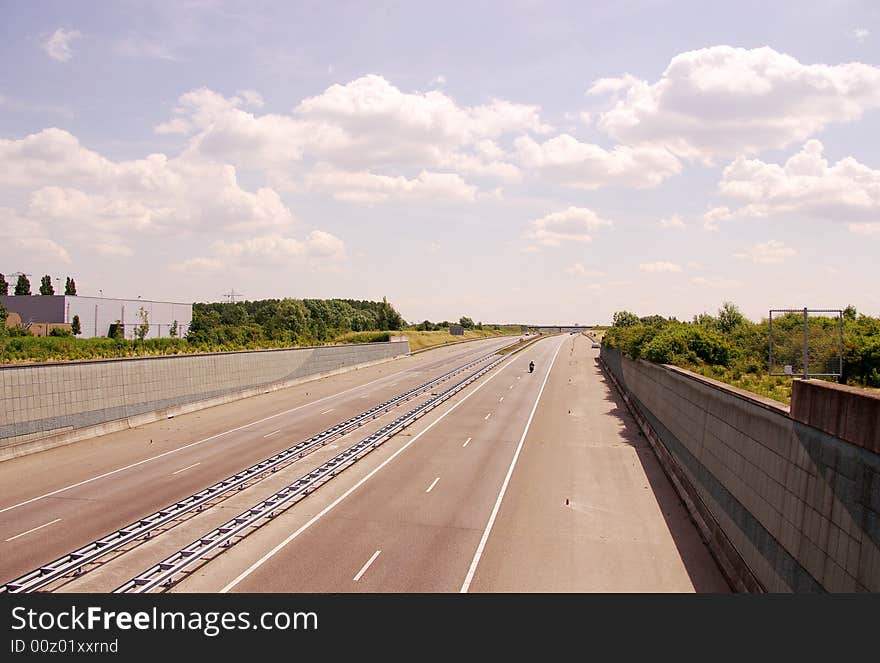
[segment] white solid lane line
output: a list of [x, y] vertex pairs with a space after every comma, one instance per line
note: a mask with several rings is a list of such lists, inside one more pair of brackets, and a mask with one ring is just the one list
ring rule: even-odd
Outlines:
[[263, 436], [263, 438], [267, 438], [272, 436], [280, 432], [281, 430], [282, 429], [278, 429], [274, 431]]
[[426, 490], [425, 493], [430, 493], [439, 481], [441, 477], [436, 477], [434, 480]]
[[380, 554], [382, 550], [376, 550], [376, 551], [352, 579], [356, 582], [360, 579], [370, 566]]
[[323, 414], [327, 414], [333, 411], [334, 411], [335, 408], [331, 408], [321, 413], [323, 416]]
[[467, 593], [472, 582], [473, 578], [496, 518], [519, 456], [542, 394], [562, 344], [561, 342], [552, 359], [530, 414], [518, 445], [490, 516], [461, 589], [459, 593]]
[[491, 416], [492, 413], [490, 411], [484, 418], [484, 420], [488, 420]]
[[180, 473], [197, 466], [201, 464], [201, 462], [198, 462], [186, 467], [178, 470], [172, 473], [172, 475], [175, 475]]
[[62, 519], [58, 518], [54, 520], [43, 524], [9, 538], [4, 541], [9, 542], [26, 535], [58, 522]]
[[471, 440], [473, 438], [469, 437], [468, 437], [463, 444], [463, 448], [467, 446]]
[[360, 487], [446, 417], [459, 407], [513, 363], [512, 357], [472, 391], [466, 394], [461, 400], [454, 404], [424, 429], [413, 437], [399, 449], [321, 511], [240, 574], [221, 589], [219, 593], [227, 593], [304, 532], [337, 506]]

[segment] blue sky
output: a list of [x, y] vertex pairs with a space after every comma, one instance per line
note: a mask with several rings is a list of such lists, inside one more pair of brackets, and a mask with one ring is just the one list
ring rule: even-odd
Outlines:
[[388, 297], [409, 321], [467, 316], [486, 321], [605, 322], [620, 308], [687, 318], [732, 299], [753, 319], [772, 308], [856, 306], [867, 313], [880, 314], [880, 140], [880, 5], [869, 2], [760, 2], [410, 3], [131, 2], [0, 2], [0, 88], [0, 271], [75, 276], [81, 293], [193, 301], [218, 300], [232, 288], [248, 297]]

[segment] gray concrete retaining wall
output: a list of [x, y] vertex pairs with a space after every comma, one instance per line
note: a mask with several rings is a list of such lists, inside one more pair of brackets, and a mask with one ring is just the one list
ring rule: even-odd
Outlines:
[[410, 351], [408, 341], [398, 342], [146, 358], [0, 367], [0, 460], [155, 420], [159, 418], [225, 402], [405, 355]]
[[615, 350], [603, 347], [600, 358], [662, 443], [688, 484], [685, 488], [703, 504], [764, 590], [775, 592], [880, 591], [880, 455], [790, 417], [786, 406], [677, 368], [627, 359]]

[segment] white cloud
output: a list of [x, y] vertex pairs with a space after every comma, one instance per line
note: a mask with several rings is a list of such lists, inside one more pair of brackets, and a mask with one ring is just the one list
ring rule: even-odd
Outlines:
[[738, 280], [719, 276], [708, 276], [706, 277], [701, 276], [690, 279], [692, 284], [702, 287], [714, 289], [727, 289], [736, 288], [742, 286], [742, 282]]
[[[224, 229], [229, 232], [248, 232], [285, 229], [294, 224], [294, 217], [275, 191], [267, 187], [247, 192], [239, 184], [233, 166], [185, 157], [169, 158], [163, 154], [152, 154], [143, 159], [115, 162], [82, 146], [73, 135], [58, 129], [47, 129], [18, 140], [0, 140], [0, 160], [5, 166], [0, 172], [0, 186], [27, 194], [27, 205], [20, 212], [21, 216], [42, 221], [52, 236], [70, 239], [88, 249], [125, 254], [133, 234], [142, 233], [175, 237]], [[112, 249], [101, 247], [92, 239], [97, 233]]]
[[734, 257], [743, 260], [749, 260], [754, 263], [761, 264], [777, 264], [782, 263], [787, 259], [796, 255], [796, 250], [777, 240], [769, 240], [763, 243], [758, 243], [739, 253], [735, 253]]
[[308, 264], [314, 266], [330, 266], [343, 262], [347, 256], [344, 242], [330, 233], [314, 230], [302, 240], [276, 234], [252, 237], [236, 241], [217, 240], [210, 245], [210, 256], [201, 256], [187, 260], [174, 266], [175, 270], [187, 272], [210, 272], [229, 267], [257, 267], [266, 266], [281, 267], [294, 264]]
[[526, 167], [537, 170], [543, 175], [571, 187], [590, 190], [612, 185], [639, 188], [654, 187], [681, 171], [681, 165], [677, 158], [665, 149], [650, 146], [642, 147], [616, 146], [609, 151], [595, 144], [583, 143], [568, 134], [562, 134], [540, 144], [529, 136], [521, 136], [514, 141], [520, 163]]
[[731, 211], [727, 206], [711, 207], [703, 216], [704, 222], [704, 229], [708, 231], [717, 231], [719, 228], [718, 222], [729, 219], [733, 216]]
[[848, 224], [849, 231], [856, 234], [865, 235], [869, 235], [880, 234], [880, 222], [875, 222], [873, 223], [856, 223]]
[[365, 172], [347, 172], [336, 170], [325, 164], [319, 166], [306, 177], [306, 185], [309, 189], [332, 194], [335, 198], [349, 202], [372, 204], [396, 200], [406, 200], [459, 201], [470, 202], [474, 201], [477, 190], [475, 186], [469, 185], [457, 174], [422, 172], [412, 180], [399, 175], [395, 177]]
[[572, 276], [582, 278], [597, 278], [605, 276], [605, 273], [601, 271], [592, 269], [587, 269], [582, 263], [578, 262], [564, 269], [564, 272]]
[[495, 141], [506, 135], [528, 131], [540, 133], [550, 129], [540, 121], [539, 108], [498, 99], [479, 106], [462, 107], [441, 91], [405, 93], [380, 76], [368, 75], [343, 85], [335, 84], [320, 94], [302, 100], [290, 114], [253, 114], [243, 106], [259, 107], [261, 99], [252, 91], [242, 91], [230, 99], [205, 87], [182, 94], [171, 118], [155, 127], [157, 133], [176, 133], [189, 136], [188, 154], [264, 171], [275, 185], [296, 188], [300, 170], [307, 170], [313, 162], [328, 164], [338, 171], [356, 172], [381, 171], [386, 176], [412, 178], [422, 171], [451, 170], [458, 174], [513, 180], [520, 178], [519, 168], [507, 160], [506, 153]]
[[672, 215], [671, 217], [663, 218], [658, 222], [658, 226], [662, 229], [670, 229], [681, 230], [687, 228], [682, 218], [678, 215]]
[[345, 258], [345, 248], [343, 242], [331, 234], [321, 231], [313, 231], [303, 240], [277, 235], [270, 235], [229, 242], [221, 239], [211, 244], [212, 254], [221, 259], [232, 262], [261, 264], [266, 261], [273, 263], [285, 262], [290, 260], [315, 259], [338, 261]]
[[196, 257], [171, 266], [172, 271], [191, 273], [209, 273], [218, 271], [224, 267], [223, 261], [217, 258]]
[[862, 28], [858, 28], [852, 31], [852, 35], [859, 44], [864, 43], [866, 39], [870, 36], [870, 30]]
[[246, 89], [238, 92], [238, 94], [243, 101], [244, 104], [255, 108], [262, 108], [264, 105], [264, 99], [257, 91]]
[[687, 264], [687, 268], [695, 270], [699, 270], [703, 269], [703, 265], [701, 263], [694, 261], [688, 261]]
[[767, 216], [793, 213], [834, 221], [874, 221], [880, 214], [880, 170], [874, 170], [849, 156], [831, 165], [824, 157], [822, 143], [817, 140], [809, 140], [800, 151], [782, 165], [767, 163], [760, 160], [739, 158], [725, 168], [718, 190], [723, 196], [746, 204], [730, 214], [740, 216]]
[[880, 68], [858, 62], [835, 65], [803, 64], [794, 58], [767, 47], [752, 49], [715, 46], [679, 54], [674, 57], [658, 81], [652, 83], [629, 76], [597, 80], [589, 91], [595, 95], [612, 95], [612, 107], [600, 115], [597, 126], [614, 138], [630, 145], [643, 144], [662, 145], [681, 157], [711, 162], [718, 158], [755, 154], [766, 149], [779, 149], [808, 138], [832, 123], [856, 121], [868, 110], [880, 107]]
[[74, 56], [74, 52], [72, 48], [72, 42], [83, 37], [82, 33], [76, 30], [66, 30], [63, 28], [57, 28], [42, 44], [43, 50], [54, 60], [60, 62], [67, 62]]
[[683, 272], [682, 267], [678, 264], [667, 261], [658, 261], [656, 262], [639, 264], [639, 270], [648, 273], [666, 273]]
[[564, 242], [588, 242], [592, 240], [591, 233], [598, 229], [612, 225], [612, 221], [601, 218], [594, 211], [584, 208], [569, 207], [565, 211], [552, 213], [531, 222], [523, 238], [534, 240], [539, 244], [546, 246], [559, 246]]
[[0, 255], [7, 264], [24, 259], [35, 261], [44, 261], [49, 264], [57, 262], [68, 264], [72, 262], [71, 258], [67, 250], [50, 235], [43, 224], [36, 220], [23, 216], [12, 208], [0, 207], [0, 233], [4, 238], [0, 245]]

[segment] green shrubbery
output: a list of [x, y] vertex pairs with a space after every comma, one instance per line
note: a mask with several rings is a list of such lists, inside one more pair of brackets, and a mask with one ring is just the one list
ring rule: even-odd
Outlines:
[[[602, 344], [618, 349], [629, 358], [678, 365], [785, 402], [790, 399], [790, 378], [777, 378], [768, 375], [769, 342], [769, 324], [767, 320], [756, 323], [745, 318], [733, 304], [725, 303], [716, 316], [701, 314], [688, 323], [658, 316], [641, 317], [626, 311], [614, 313], [615, 324], [605, 334]], [[858, 314], [852, 306], [844, 312], [843, 329], [843, 372], [840, 382], [880, 388], [880, 319]], [[831, 317], [811, 316], [809, 320], [811, 344], [811, 350], [822, 356], [834, 357], [838, 350], [838, 319]], [[803, 326], [803, 317], [797, 314], [774, 318], [775, 353], [795, 356], [802, 351], [800, 332]]]
[[605, 334], [603, 342], [606, 346], [618, 348], [626, 355], [634, 359], [642, 358], [659, 363], [703, 362], [708, 364], [728, 366], [734, 354], [731, 344], [715, 332], [702, 327], [674, 321], [665, 320], [661, 322], [613, 327]]

